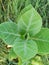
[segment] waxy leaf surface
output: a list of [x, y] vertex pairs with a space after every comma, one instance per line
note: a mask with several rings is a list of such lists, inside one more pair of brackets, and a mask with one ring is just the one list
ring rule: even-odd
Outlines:
[[41, 28], [42, 24], [42, 20], [40, 16], [36, 10], [31, 6], [33, 5], [30, 5], [28, 6], [22, 10], [21, 15], [18, 20], [18, 29], [19, 33], [23, 35], [23, 34], [28, 33], [29, 33], [30, 36], [33, 36], [39, 32]]
[[32, 40], [25, 40], [18, 38], [17, 40], [16, 38], [13, 48], [15, 52], [18, 56], [19, 57], [20, 57], [23, 62], [24, 62], [30, 59], [36, 55], [38, 51], [37, 48], [36, 42], [35, 42]]

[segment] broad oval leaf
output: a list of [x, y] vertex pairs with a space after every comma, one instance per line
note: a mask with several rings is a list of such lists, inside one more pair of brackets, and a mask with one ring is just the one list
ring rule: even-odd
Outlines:
[[40, 16], [36, 10], [31, 6], [33, 5], [28, 5], [27, 7], [22, 10], [21, 15], [18, 20], [18, 29], [19, 33], [23, 35], [23, 34], [27, 33], [31, 34], [29, 35], [32, 36], [36, 34], [40, 31], [42, 24], [42, 20]]
[[37, 53], [38, 52], [36, 43], [32, 40], [25, 40], [18, 38], [20, 39], [16, 39], [14, 44], [13, 48], [15, 52], [18, 56], [19, 57], [21, 58], [22, 62], [24, 62], [30, 59], [36, 55]]
[[20, 36], [17, 31], [17, 27], [16, 23], [12, 22], [3, 22], [5, 23], [1, 23], [0, 26], [0, 38], [6, 43], [12, 45], [17, 36]]
[[49, 29], [47, 28], [42, 28], [40, 32], [32, 38], [35, 42], [36, 41], [38, 48], [38, 53], [43, 54], [49, 54]]

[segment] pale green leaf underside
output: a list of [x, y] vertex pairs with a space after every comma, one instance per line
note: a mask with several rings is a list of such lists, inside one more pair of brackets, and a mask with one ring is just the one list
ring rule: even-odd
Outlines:
[[[18, 31], [22, 34], [29, 33], [31, 37], [32, 36], [36, 34], [40, 31], [42, 24], [42, 20], [40, 16], [37, 12], [32, 6], [33, 5], [30, 5], [28, 6], [22, 10], [22, 13], [18, 21]], [[25, 9], [26, 9], [26, 10], [25, 11]]]
[[17, 36], [21, 36], [17, 33], [17, 27], [16, 23], [10, 22], [3, 22], [5, 23], [1, 23], [0, 26], [0, 37], [5, 43], [10, 44], [12, 45], [15, 40]]
[[16, 39], [14, 45], [13, 50], [14, 48], [15, 53], [20, 57], [23, 62], [24, 62], [35, 56], [37, 53], [37, 47], [36, 43], [32, 40], [26, 40], [20, 39]]
[[33, 40], [35, 40], [37, 44], [38, 48], [38, 52], [41, 54], [49, 54], [49, 29], [47, 28], [42, 28], [40, 32], [34, 37], [33, 36]]

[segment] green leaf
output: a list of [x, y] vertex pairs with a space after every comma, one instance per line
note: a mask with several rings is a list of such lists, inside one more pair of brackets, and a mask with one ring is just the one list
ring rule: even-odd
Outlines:
[[14, 51], [12, 47], [9, 51], [8, 58], [8, 59], [12, 60], [16, 58], [17, 56]]
[[23, 15], [24, 13], [32, 8], [31, 3], [30, 5], [25, 7], [20, 13], [20, 15]]
[[32, 36], [36, 34], [40, 31], [42, 24], [42, 20], [40, 16], [36, 10], [31, 6], [33, 5], [31, 5], [27, 6], [27, 7], [23, 9], [21, 13], [22, 13], [20, 17], [19, 16], [18, 25], [18, 29], [19, 33], [23, 35], [23, 34], [27, 33], [31, 34], [29, 35]]
[[6, 43], [12, 45], [14, 42], [17, 36], [21, 36], [17, 33], [17, 27], [16, 23], [10, 22], [3, 22], [5, 23], [1, 23], [0, 26], [0, 38]]
[[13, 48], [15, 52], [18, 56], [19, 57], [21, 58], [22, 62], [25, 62], [30, 59], [36, 55], [38, 50], [37, 51], [37, 46], [35, 42], [32, 40], [25, 40], [18, 38], [17, 40], [16, 38]]
[[32, 38], [34, 39], [32, 40], [35, 40], [37, 44], [38, 48], [38, 53], [43, 54], [49, 54], [49, 29], [47, 28], [42, 28], [40, 32]]

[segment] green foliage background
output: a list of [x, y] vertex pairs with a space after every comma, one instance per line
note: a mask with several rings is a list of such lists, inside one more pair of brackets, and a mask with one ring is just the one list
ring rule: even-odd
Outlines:
[[[17, 18], [19, 15], [22, 9], [31, 3], [36, 10], [38, 11], [41, 16], [43, 21], [42, 20], [43, 24], [44, 27], [49, 27], [49, 0], [0, 0], [0, 23], [7, 21], [11, 21], [12, 19], [12, 21], [17, 22]], [[5, 44], [0, 40], [0, 60], [6, 57], [6, 56], [8, 52], [6, 51], [8, 51]], [[2, 64], [4, 63], [0, 64], [0, 65], [4, 65]], [[0, 61], [0, 63], [1, 63], [1, 62]], [[7, 65], [7, 64], [6, 63], [6, 65]]]

